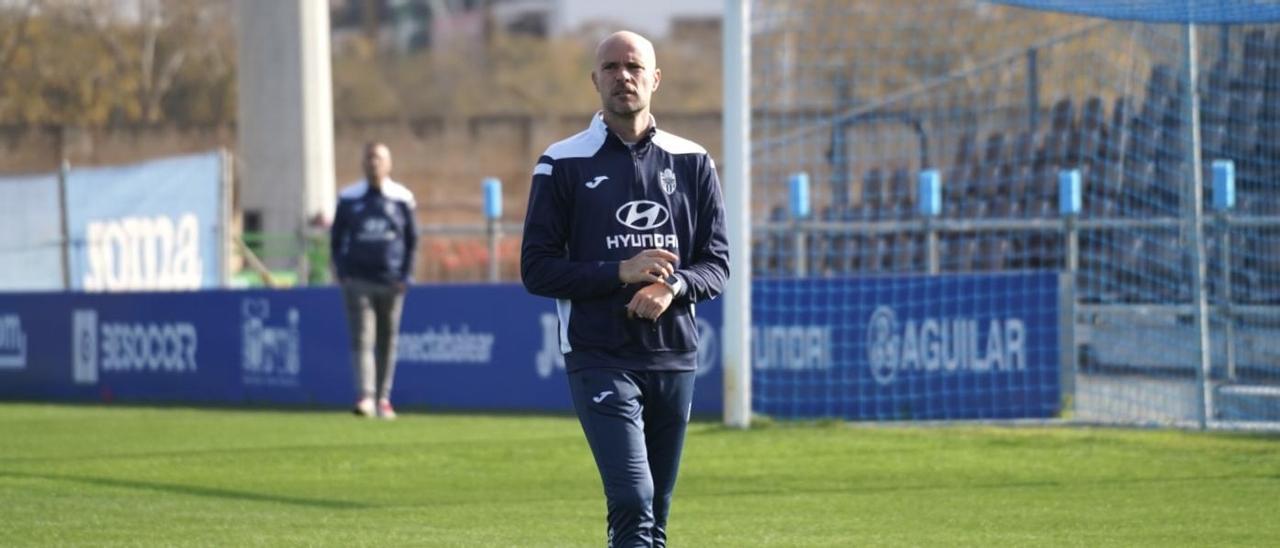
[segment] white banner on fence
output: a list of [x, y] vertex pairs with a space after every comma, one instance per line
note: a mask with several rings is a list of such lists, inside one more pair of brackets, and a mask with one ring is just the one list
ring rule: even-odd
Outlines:
[[10, 291], [49, 290], [62, 290], [60, 238], [60, 219], [56, 174], [0, 177], [0, 219], [4, 220], [4, 229], [0, 231], [0, 288]]

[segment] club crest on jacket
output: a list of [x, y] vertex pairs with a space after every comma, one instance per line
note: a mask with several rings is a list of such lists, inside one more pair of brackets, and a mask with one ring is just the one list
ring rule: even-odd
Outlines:
[[669, 195], [674, 193], [676, 189], [676, 178], [672, 168], [666, 168], [661, 173], [659, 178], [662, 190]]

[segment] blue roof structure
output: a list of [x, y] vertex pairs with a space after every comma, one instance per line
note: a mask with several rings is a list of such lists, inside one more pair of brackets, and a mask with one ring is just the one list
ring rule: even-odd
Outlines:
[[990, 0], [995, 3], [1038, 10], [1044, 10], [1111, 19], [1161, 23], [1232, 24], [1267, 23], [1280, 22], [1280, 0]]

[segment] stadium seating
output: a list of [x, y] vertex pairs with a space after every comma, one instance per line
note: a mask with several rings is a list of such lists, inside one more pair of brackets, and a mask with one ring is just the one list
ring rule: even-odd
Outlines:
[[[1058, 97], [1050, 104], [1039, 127], [988, 127], [987, 132], [963, 131], [928, 136], [934, 150], [952, 151], [942, 157], [942, 218], [950, 220], [1019, 219], [1058, 219], [1058, 171], [1079, 168], [1083, 183], [1083, 219], [1172, 219], [1180, 215], [1187, 162], [1184, 120], [1185, 86], [1174, 67], [1158, 63], [1149, 69], [1137, 95]], [[1254, 29], [1243, 35], [1242, 55], [1211, 60], [1199, 83], [1205, 204], [1212, 203], [1211, 162], [1217, 158], [1235, 161], [1237, 182], [1236, 214], [1280, 216], [1280, 84], [1280, 34]], [[908, 222], [888, 233], [859, 231], [860, 223], [918, 220], [914, 166], [886, 163], [865, 167], [848, 203], [831, 203], [818, 218], [829, 223], [847, 222], [848, 230], [814, 234], [806, 249], [811, 275], [835, 276], [868, 273], [926, 271], [928, 263], [924, 233]], [[1176, 231], [1166, 227], [1090, 228], [1079, 230], [1079, 297], [1088, 302], [1165, 302], [1189, 298], [1189, 256]], [[1025, 229], [939, 233], [939, 265], [943, 272], [969, 272], [1014, 269], [1064, 269], [1066, 243], [1061, 231]], [[1280, 234], [1273, 229], [1232, 228], [1233, 302], [1280, 304]], [[761, 275], [793, 275], [795, 245], [781, 232], [756, 240], [755, 270]], [[1207, 232], [1211, 295], [1220, 295], [1222, 264], [1218, 264], [1220, 231], [1214, 225]], [[785, 221], [785, 207], [775, 207], [770, 221]]]

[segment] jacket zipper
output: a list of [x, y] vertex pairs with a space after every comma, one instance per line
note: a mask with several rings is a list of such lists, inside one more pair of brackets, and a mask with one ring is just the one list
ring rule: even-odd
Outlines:
[[[638, 145], [628, 147], [633, 163], [633, 170], [635, 182], [633, 189], [638, 192], [638, 196], [642, 198], [646, 196], [643, 180], [641, 176], [641, 168], [636, 147], [640, 146]], [[650, 327], [650, 331], [655, 333], [658, 332], [658, 321], [652, 321]]]
[[629, 147], [628, 146], [633, 163], [633, 167], [635, 184], [633, 188], [639, 191], [638, 196], [643, 197], [645, 196], [643, 180], [641, 176], [641, 171], [637, 152], [635, 147], [640, 145], [637, 145]]

